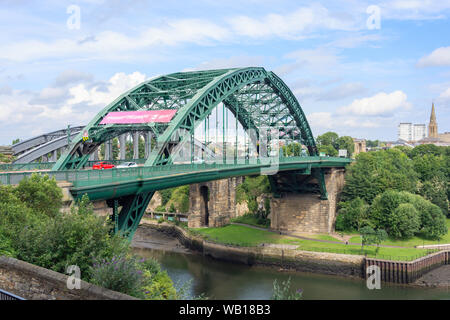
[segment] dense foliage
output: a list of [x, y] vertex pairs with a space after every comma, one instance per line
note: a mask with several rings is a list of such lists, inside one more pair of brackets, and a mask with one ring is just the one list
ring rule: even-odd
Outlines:
[[264, 175], [258, 176], [246, 176], [243, 183], [236, 188], [236, 199], [237, 203], [246, 203], [248, 208], [247, 216], [246, 220], [254, 220], [256, 225], [265, 226], [270, 226], [270, 221], [267, 216], [270, 214], [270, 199], [264, 196], [263, 202], [258, 203], [258, 197], [271, 192], [268, 176]]
[[156, 211], [160, 212], [164, 211], [169, 212], [176, 212], [187, 213], [189, 210], [189, 185], [172, 188], [160, 190], [159, 192], [161, 196], [161, 205], [156, 208]]
[[[34, 174], [29, 178], [22, 180], [18, 186], [0, 186], [0, 255], [6, 255], [62, 273], [66, 272], [68, 266], [77, 265], [81, 270], [81, 279], [99, 284], [111, 289], [116, 289], [140, 298], [157, 299], [167, 299], [175, 297], [173, 284], [165, 272], [161, 271], [157, 262], [153, 261], [138, 264], [142, 275], [138, 280], [127, 273], [130, 269], [125, 267], [136, 264], [136, 259], [132, 255], [128, 240], [120, 236], [111, 234], [111, 227], [109, 219], [95, 215], [89, 199], [85, 196], [72, 208], [70, 213], [61, 213], [61, 205], [62, 193], [56, 184], [55, 180], [42, 175]], [[114, 267], [108, 269], [100, 261], [109, 262], [120, 257], [123, 274], [128, 274], [118, 280]], [[97, 265], [92, 266], [95, 260]]]
[[342, 149], [347, 151], [348, 158], [352, 155], [354, 151], [354, 143], [353, 139], [349, 136], [343, 136], [339, 137], [337, 133], [333, 132], [327, 132], [322, 135], [318, 136], [316, 140], [319, 151], [324, 153], [330, 156], [338, 156], [338, 150]]
[[164, 299], [177, 299], [177, 293], [171, 280], [166, 271], [162, 271], [159, 264], [154, 260], [150, 259], [146, 260], [135, 257], [114, 256], [109, 260], [104, 259], [95, 261], [91, 269], [92, 276], [91, 283], [143, 299], [161, 300]]
[[365, 226], [385, 229], [392, 238], [409, 238], [415, 235], [436, 239], [446, 234], [445, 216], [449, 214], [450, 148], [431, 145], [422, 145], [412, 149], [403, 147], [359, 154], [355, 162], [348, 169], [341, 200], [339, 214], [336, 220], [336, 229], [341, 230], [356, 231]]

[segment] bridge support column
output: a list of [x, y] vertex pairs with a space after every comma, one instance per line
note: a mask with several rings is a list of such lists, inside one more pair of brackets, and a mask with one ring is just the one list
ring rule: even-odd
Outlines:
[[[134, 195], [124, 197], [117, 199], [112, 199], [107, 201], [109, 206], [113, 208], [112, 220], [115, 225], [115, 232], [127, 236], [131, 240], [134, 234], [138, 227], [142, 217], [154, 193], [155, 192], [147, 192]], [[119, 207], [121, 208], [119, 212]]]
[[147, 131], [144, 135], [145, 143], [145, 158], [147, 159], [149, 156], [151, 149], [151, 139], [152, 137], [151, 132]]
[[190, 185], [190, 189], [189, 193], [190, 197], [190, 206], [188, 220], [189, 227], [202, 227], [206, 226], [213, 227], [219, 227], [229, 223], [230, 219], [240, 215], [239, 204], [236, 203], [236, 187], [243, 182], [243, 177], [234, 177], [228, 179], [218, 180]]
[[111, 160], [112, 158], [112, 142], [113, 141], [109, 140], [105, 142], [105, 160]]
[[57, 160], [57, 150], [54, 150], [52, 153], [51, 162], [56, 162]]
[[120, 152], [120, 160], [125, 160], [126, 156], [126, 139], [127, 135], [125, 134], [124, 134], [120, 136], [119, 135]]
[[[285, 231], [296, 233], [330, 233], [334, 231], [334, 227], [336, 215], [336, 209], [340, 193], [344, 185], [344, 169], [339, 169], [333, 168], [328, 170], [323, 174], [324, 184], [322, 187], [321, 178], [319, 174], [315, 174], [321, 192], [282, 192], [279, 198], [272, 198], [270, 203], [271, 207], [271, 228], [276, 230]], [[328, 199], [323, 199], [324, 194], [322, 189], [326, 187]]]
[[133, 135], [133, 159], [139, 159], [139, 141], [140, 133], [138, 132], [134, 132]]

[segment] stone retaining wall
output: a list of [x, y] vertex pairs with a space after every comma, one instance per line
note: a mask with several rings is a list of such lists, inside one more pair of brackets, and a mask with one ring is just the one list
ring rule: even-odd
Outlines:
[[185, 230], [177, 226], [166, 223], [159, 224], [151, 222], [144, 222], [141, 226], [152, 228], [170, 235], [177, 238], [184, 246], [208, 256], [221, 260], [246, 264], [251, 265], [256, 264], [281, 267], [302, 271], [329, 274], [351, 276], [364, 277], [364, 257], [356, 255], [338, 254], [331, 253], [306, 251], [284, 248], [278, 248], [271, 246], [249, 247], [238, 247], [208, 242], [199, 237], [191, 235]]
[[0, 256], [0, 288], [23, 298], [33, 300], [137, 300], [136, 298], [117, 292], [93, 285], [85, 281], [81, 281], [80, 289], [73, 289], [71, 290], [67, 288], [67, 282], [68, 276], [63, 274], [34, 265], [23, 261], [8, 257]]

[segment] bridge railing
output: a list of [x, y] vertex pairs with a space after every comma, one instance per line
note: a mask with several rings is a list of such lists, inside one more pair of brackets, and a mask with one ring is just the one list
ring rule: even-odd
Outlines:
[[[51, 170], [55, 163], [56, 162], [40, 162], [42, 163], [35, 162], [30, 163], [18, 164], [0, 164], [0, 172], [24, 171], [45, 170]], [[147, 159], [130, 159], [128, 160], [105, 160], [89, 161], [85, 164], [83, 168], [92, 168], [93, 164], [101, 161], [105, 161], [112, 164], [117, 165], [121, 164], [125, 162], [134, 162], [138, 164], [144, 164]]]
[[[273, 159], [265, 158], [255, 159], [255, 161], [249, 161], [225, 163], [205, 163], [183, 164], [178, 164], [162, 166], [143, 166], [130, 168], [101, 170], [78, 170], [56, 171], [49, 171], [44, 172], [58, 181], [67, 181], [73, 183], [75, 187], [80, 187], [113, 183], [142, 179], [187, 173], [198, 172], [210, 170], [218, 170], [235, 169], [241, 167], [249, 167], [256, 166], [260, 167], [269, 166], [276, 164], [301, 163], [306, 164], [310, 163], [327, 162], [335, 162], [340, 165], [347, 163], [340, 158], [320, 157], [290, 157], [281, 159], [274, 163]], [[8, 173], [0, 173], [0, 183], [3, 184], [13, 185], [18, 184], [23, 178], [31, 176], [32, 172], [10, 172]]]

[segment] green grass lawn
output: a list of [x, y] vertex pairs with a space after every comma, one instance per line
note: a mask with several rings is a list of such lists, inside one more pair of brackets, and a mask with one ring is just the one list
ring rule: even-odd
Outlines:
[[[399, 240], [390, 238], [382, 242], [382, 245], [390, 245], [397, 246], [412, 247], [422, 245], [445, 244], [450, 244], [450, 219], [447, 219], [446, 224], [448, 229], [448, 233], [442, 237], [439, 241], [437, 240], [430, 240], [416, 236], [409, 239], [403, 240]], [[361, 243], [361, 238], [359, 235], [351, 238], [349, 242], [354, 243]]]
[[342, 240], [336, 238], [330, 235], [326, 234], [313, 234], [311, 235], [306, 235], [305, 237], [314, 239], [330, 241], [337, 241], [342, 242]]
[[241, 223], [256, 226], [264, 228], [268, 228], [270, 225], [270, 220], [266, 219], [268, 220], [259, 219], [253, 214], [246, 214], [230, 220], [232, 221], [230, 222]]
[[[249, 246], [257, 246], [263, 243], [288, 244], [297, 245], [299, 250], [340, 253], [357, 255], [366, 254], [371, 257], [375, 257], [375, 247], [365, 247], [363, 254], [361, 251], [361, 246], [356, 245], [352, 245], [325, 243], [312, 240], [305, 240], [282, 235], [264, 230], [259, 230], [244, 226], [238, 225], [228, 225], [228, 226], [217, 228], [203, 228], [193, 229], [195, 233], [202, 235], [205, 239], [219, 243], [248, 247]], [[427, 254], [427, 250], [408, 248], [380, 248], [377, 257], [382, 259], [399, 260], [411, 260]]]

